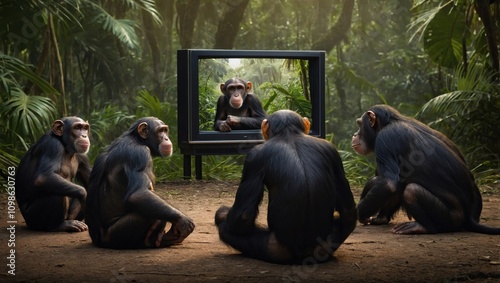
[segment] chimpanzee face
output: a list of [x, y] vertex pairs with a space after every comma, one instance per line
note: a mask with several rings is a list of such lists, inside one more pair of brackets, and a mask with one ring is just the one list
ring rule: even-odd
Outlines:
[[158, 151], [159, 151], [162, 157], [169, 157], [171, 156], [173, 151], [173, 147], [171, 142], [168, 136], [169, 129], [167, 125], [165, 125], [162, 121], [158, 120], [160, 124], [156, 127], [156, 139], [157, 137], [159, 143], [158, 147]]
[[353, 134], [352, 140], [351, 142], [351, 146], [358, 154], [362, 155], [366, 155], [372, 152], [374, 148], [373, 147], [374, 141], [376, 134], [374, 127], [377, 119], [375, 113], [371, 111], [368, 111], [355, 121], [358, 123], [359, 130]]
[[63, 141], [65, 145], [71, 145], [70, 147], [75, 153], [86, 154], [89, 150], [90, 146], [89, 135], [89, 123], [77, 117], [66, 117], [61, 120], [57, 120], [53, 122], [52, 128], [52, 132], [56, 135], [62, 137]]
[[172, 155], [173, 150], [173, 146], [168, 136], [168, 132], [169, 130], [168, 126], [164, 124], [164, 122], [154, 117], [148, 117], [141, 119], [144, 120], [137, 125], [137, 131], [139, 135], [142, 139], [144, 145], [148, 146], [153, 156], [168, 157]]
[[366, 155], [370, 153], [370, 150], [368, 150], [367, 146], [360, 133], [361, 132], [359, 129], [358, 131], [354, 133], [352, 137], [351, 146], [358, 154], [362, 155]]
[[221, 92], [228, 98], [229, 104], [232, 108], [237, 109], [241, 108], [248, 92], [251, 90], [252, 86], [251, 82], [247, 82], [241, 79], [237, 78], [233, 78], [220, 85]]

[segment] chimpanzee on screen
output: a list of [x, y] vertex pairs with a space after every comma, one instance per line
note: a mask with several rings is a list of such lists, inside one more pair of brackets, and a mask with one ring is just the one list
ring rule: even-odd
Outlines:
[[214, 129], [217, 131], [227, 132], [233, 130], [259, 129], [262, 121], [267, 116], [258, 98], [254, 94], [249, 93], [252, 88], [252, 83], [239, 78], [233, 78], [220, 85], [220, 89], [222, 93], [217, 102], [215, 119], [214, 124]]
[[[89, 133], [89, 124], [80, 118], [76, 117], [65, 117], [53, 122], [52, 129], [35, 143], [21, 160], [16, 175], [16, 198], [27, 225], [30, 229], [46, 231], [56, 231], [79, 232], [87, 230], [87, 225], [82, 221], [84, 216], [83, 211], [87, 194], [86, 189], [91, 171], [91, 167], [86, 154], [90, 148]], [[73, 179], [77, 180], [81, 185], [73, 183]]]
[[[334, 252], [350, 234], [356, 226], [357, 214], [353, 196], [346, 178], [340, 156], [332, 144], [324, 140], [307, 135], [310, 125], [307, 119], [290, 110], [279, 110], [262, 122], [262, 133], [266, 142], [251, 149], [246, 158], [240, 184], [232, 207], [221, 206], [216, 213], [215, 220], [222, 241], [240, 251], [246, 256], [270, 262], [286, 264], [300, 263], [304, 261], [319, 263], [329, 260]], [[267, 221], [268, 228], [259, 227], [255, 222], [264, 192], [264, 185], [268, 189], [269, 197]]]
[[[102, 152], [96, 160], [90, 178], [86, 219], [92, 241], [96, 246], [117, 249], [159, 247], [166, 247], [180, 243], [192, 232], [195, 226], [192, 220], [187, 216], [167, 203], [153, 192], [155, 177], [153, 171], [153, 156], [169, 157], [172, 153], [173, 147], [168, 135], [168, 126], [154, 116], [140, 119]], [[165, 234], [166, 222], [172, 223], [171, 229]]]
[[464, 230], [490, 234], [500, 234], [500, 228], [493, 228], [478, 224], [482, 208], [482, 199], [474, 178], [457, 146], [445, 136], [416, 120], [402, 115], [394, 108], [384, 105], [376, 105], [371, 108], [358, 119], [359, 131], [355, 133], [352, 139], [352, 147], [358, 153], [364, 155], [374, 151], [376, 158], [377, 174], [366, 184], [357, 207], [360, 222], [367, 224], [387, 224], [398, 210], [402, 207], [413, 221], [396, 225], [393, 229], [393, 233], [404, 234], [449, 232]]

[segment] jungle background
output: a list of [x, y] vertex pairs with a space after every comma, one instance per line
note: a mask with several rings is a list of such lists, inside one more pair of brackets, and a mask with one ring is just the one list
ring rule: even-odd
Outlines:
[[[77, 115], [90, 122], [92, 147], [89, 156], [92, 162], [103, 148], [122, 133], [137, 117], [154, 115], [169, 124], [171, 140], [177, 141], [177, 121], [176, 50], [190, 48], [264, 50], [326, 50], [326, 136], [340, 151], [350, 184], [361, 186], [374, 171], [373, 159], [358, 156], [350, 149], [350, 139], [357, 126], [354, 120], [373, 104], [386, 103], [446, 134], [460, 147], [482, 188], [498, 187], [498, 177], [500, 173], [500, 96], [499, 73], [500, 1], [468, 0], [417, 0], [413, 1], [325, 0], [215, 0], [211, 1], [191, 0], [57, 0], [27, 1], [1, 0], [0, 5], [0, 137], [0, 168], [3, 179], [9, 166], [16, 166], [27, 149], [50, 128], [53, 121], [62, 116]], [[307, 110], [300, 108], [308, 99], [302, 91], [302, 85], [285, 81], [281, 84], [260, 84], [256, 91], [269, 114], [280, 108], [296, 110], [307, 117]], [[204, 178], [214, 180], [238, 180], [241, 173], [241, 156], [203, 156]], [[177, 152], [172, 158], [155, 160], [155, 172], [159, 182], [182, 178], [182, 156]], [[256, 64], [250, 71], [253, 79], [265, 82], [270, 76], [280, 76], [285, 68], [290, 72], [299, 71], [296, 65]], [[218, 86], [229, 74], [223, 69], [216, 69], [206, 85]], [[215, 110], [207, 103], [207, 114]], [[269, 99], [275, 100], [272, 108]]]

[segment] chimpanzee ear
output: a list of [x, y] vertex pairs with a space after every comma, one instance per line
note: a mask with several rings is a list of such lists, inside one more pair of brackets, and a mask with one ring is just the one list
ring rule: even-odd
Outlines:
[[366, 113], [368, 117], [369, 122], [371, 127], [373, 128], [376, 122], [376, 114], [372, 111], [367, 111]]
[[268, 140], [269, 138], [269, 127], [268, 120], [266, 119], [264, 119], [261, 124], [261, 129], [263, 138], [265, 139], [263, 140]]
[[303, 118], [304, 128], [304, 132], [305, 134], [309, 134], [310, 130], [310, 122], [307, 117], [305, 117]]
[[220, 87], [221, 92], [225, 94], [226, 92], [225, 85], [226, 84], [222, 83], [221, 82]]
[[252, 88], [252, 84], [249, 80], [247, 83], [247, 91], [250, 91]]
[[55, 120], [52, 126], [52, 131], [55, 135], [59, 136], [63, 136], [64, 132], [64, 124], [62, 120]]
[[143, 122], [138, 125], [137, 130], [138, 134], [144, 139], [147, 139], [149, 135], [148, 126], [149, 125], [145, 122]]

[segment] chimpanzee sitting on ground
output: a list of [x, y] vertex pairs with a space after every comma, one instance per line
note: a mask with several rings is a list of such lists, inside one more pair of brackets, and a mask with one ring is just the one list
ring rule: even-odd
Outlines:
[[[87, 230], [87, 225], [83, 222], [85, 199], [87, 194], [86, 189], [91, 169], [90, 163], [86, 154], [90, 148], [89, 133], [89, 124], [80, 118], [76, 117], [65, 117], [59, 120], [54, 121], [51, 131], [46, 134], [32, 146], [21, 160], [16, 175], [16, 197], [19, 207], [28, 227], [35, 230], [54, 231], [81, 232]], [[81, 185], [73, 183], [73, 179], [77, 180]]]
[[414, 119], [402, 115], [394, 108], [384, 105], [377, 105], [372, 107], [357, 120], [359, 129], [352, 138], [352, 147], [358, 153], [364, 155], [374, 152], [376, 156], [377, 169], [376, 176], [366, 183], [357, 207], [360, 222], [367, 224], [387, 224], [402, 206], [409, 217], [416, 221], [399, 224], [394, 227], [393, 232], [399, 234], [432, 233], [459, 231], [463, 229], [476, 232], [491, 234], [500, 234], [500, 228], [493, 228], [478, 224], [482, 208], [482, 201], [480, 192], [462, 154], [454, 143], [441, 133]]
[[[195, 226], [192, 220], [183, 213], [168, 204], [153, 192], [153, 188], [155, 181], [152, 156], [170, 157], [173, 147], [168, 135], [168, 126], [154, 116], [140, 119], [101, 153], [96, 160], [91, 175], [88, 195], [86, 220], [89, 227], [89, 233], [95, 246], [119, 249], [133, 248], [166, 247], [180, 243], [192, 232]], [[172, 225], [169, 231], [165, 233], [167, 222]]]
[[217, 102], [215, 119], [214, 124], [214, 129], [217, 131], [227, 132], [233, 130], [259, 129], [262, 121], [267, 116], [260, 102], [256, 96], [249, 91], [252, 89], [252, 83], [239, 78], [233, 78], [220, 85], [220, 89], [222, 93]]
[[[243, 255], [270, 262], [286, 264], [300, 263], [305, 260], [317, 262], [326, 262], [355, 228], [357, 215], [353, 196], [346, 178], [340, 156], [332, 144], [324, 140], [309, 136], [309, 121], [291, 110], [281, 110], [272, 114], [262, 124], [262, 133], [266, 141], [252, 149], [246, 157], [240, 184], [232, 207], [221, 206], [216, 213], [215, 220], [222, 241], [243, 253]], [[267, 218], [268, 228], [259, 227], [255, 222], [264, 192], [264, 186], [268, 188], [269, 195], [268, 214]]]

